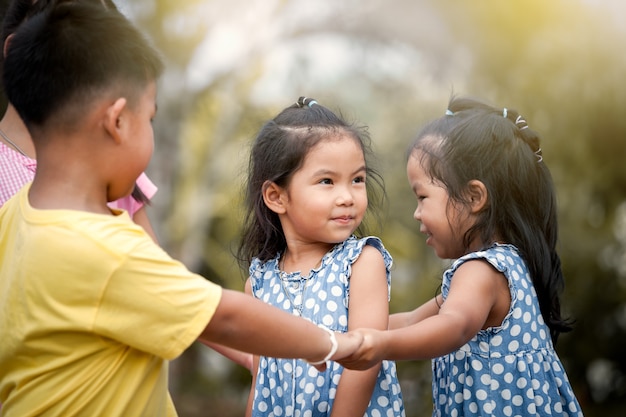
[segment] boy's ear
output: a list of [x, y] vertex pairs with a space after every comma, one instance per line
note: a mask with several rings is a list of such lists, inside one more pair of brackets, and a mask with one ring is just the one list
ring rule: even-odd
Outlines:
[[265, 181], [262, 187], [262, 193], [265, 205], [271, 210], [277, 214], [281, 214], [285, 213], [285, 197], [283, 188], [278, 186], [277, 184], [271, 181]]
[[106, 108], [103, 122], [104, 128], [117, 144], [123, 140], [123, 128], [125, 127], [122, 117], [122, 113], [127, 105], [127, 100], [124, 98], [119, 98]]
[[482, 181], [476, 180], [472, 180], [468, 182], [467, 191], [471, 208], [471, 213], [477, 213], [483, 210], [486, 206], [488, 202], [488, 193], [486, 187]]

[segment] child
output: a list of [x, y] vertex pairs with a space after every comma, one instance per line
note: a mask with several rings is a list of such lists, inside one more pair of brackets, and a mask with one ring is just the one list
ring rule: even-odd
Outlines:
[[[356, 238], [353, 234], [360, 226], [367, 208], [370, 185], [383, 183], [367, 162], [370, 152], [367, 133], [353, 127], [312, 99], [301, 97], [295, 104], [285, 109], [261, 129], [251, 151], [247, 189], [247, 220], [239, 253], [242, 264], [249, 267], [250, 276], [245, 289], [255, 297], [294, 315], [339, 332], [360, 327], [387, 328], [391, 257], [377, 237]], [[384, 361], [365, 371], [349, 371], [334, 362], [324, 373], [319, 373], [303, 361], [262, 356], [255, 357], [253, 369], [259, 368], [254, 376], [246, 415], [255, 417], [285, 415], [358, 417], [384, 415], [404, 416], [404, 409], [394, 362]]]
[[352, 366], [375, 363], [383, 358], [400, 360], [433, 358], [433, 416], [538, 416], [553, 415], [581, 416], [582, 412], [553, 345], [561, 332], [570, 330], [569, 323], [561, 316], [559, 296], [564, 284], [559, 257], [556, 252], [557, 232], [555, 193], [550, 174], [542, 155], [538, 136], [515, 110], [497, 109], [472, 99], [453, 98], [445, 116], [432, 122], [421, 131], [411, 148], [407, 168], [409, 182], [418, 200], [414, 218], [421, 223], [420, 231], [427, 236], [426, 242], [441, 259], [457, 259], [444, 274], [441, 295], [413, 311], [391, 316], [389, 332], [366, 331], [363, 346], [344, 364]]
[[62, 2], [25, 22], [15, 33], [5, 59], [3, 77], [7, 96], [31, 133], [39, 164], [33, 181], [0, 208], [0, 394], [3, 416], [57, 415], [108, 416], [176, 416], [168, 390], [167, 361], [178, 356], [197, 338], [256, 354], [305, 358], [323, 369], [327, 360], [334, 360], [353, 352], [363, 339], [357, 334], [335, 334], [235, 291], [226, 290], [193, 273], [167, 255], [124, 211], [108, 209], [107, 203], [131, 192], [138, 175], [146, 168], [154, 147], [151, 121], [156, 111], [156, 80], [161, 70], [161, 61], [139, 32], [120, 14], [85, 1]]
[[[0, 207], [26, 184], [32, 181], [36, 167], [34, 147], [30, 134], [11, 103], [8, 103], [7, 111], [0, 122]], [[132, 194], [108, 203], [110, 208], [124, 209], [128, 212], [133, 221], [143, 227], [150, 236], [157, 242], [157, 239], [147, 215], [145, 206], [157, 191], [156, 187], [143, 172], [137, 180]], [[7, 40], [17, 28], [21, 24], [29, 18], [53, 6], [56, 2], [52, 0], [41, 0], [34, 2], [30, 0], [14, 0], [10, 5], [5, 15], [2, 33], [6, 51], [8, 44]], [[252, 359], [251, 355], [224, 347], [214, 343], [204, 343], [234, 362], [250, 370], [252, 366]], [[93, 0], [73, 0], [78, 1], [92, 2], [96, 5], [100, 4], [111, 10], [117, 10], [115, 4], [109, 1]]]
[[[0, 122], [0, 206], [3, 204], [26, 184], [32, 181], [36, 167], [35, 153], [34, 146], [27, 129], [12, 105], [9, 102], [6, 111]], [[114, 202], [109, 203], [109, 207], [127, 210], [135, 222], [140, 225], [156, 240], [156, 236], [147, 215], [145, 206], [157, 191], [156, 187], [143, 172], [138, 179], [132, 195], [126, 196]], [[5, 52], [9, 44], [7, 40], [20, 24], [32, 16], [51, 6], [56, 1], [52, 0], [15, 0], [10, 3], [4, 16], [2, 31], [2, 40]], [[79, 0], [100, 3], [105, 7], [116, 10], [115, 6], [111, 1], [91, 0]]]

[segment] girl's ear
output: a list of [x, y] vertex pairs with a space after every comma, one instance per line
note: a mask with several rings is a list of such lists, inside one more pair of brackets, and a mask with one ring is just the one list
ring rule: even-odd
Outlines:
[[6, 57], [8, 50], [9, 45], [12, 40], [14, 36], [14, 33], [13, 33], [9, 35], [8, 35], [4, 43], [3, 48], [3, 56]]
[[106, 108], [103, 124], [105, 130], [116, 143], [120, 143], [124, 137], [123, 132], [124, 134], [125, 123], [123, 123], [122, 114], [127, 105], [127, 100], [124, 98], [119, 98]]
[[469, 199], [471, 210], [473, 214], [480, 212], [484, 209], [488, 202], [488, 193], [486, 187], [482, 181], [476, 180], [472, 180], [468, 182], [467, 191]]
[[284, 189], [273, 182], [268, 180], [263, 183], [262, 190], [263, 199], [265, 204], [269, 209], [278, 214], [283, 214], [286, 210], [285, 206], [286, 198]]

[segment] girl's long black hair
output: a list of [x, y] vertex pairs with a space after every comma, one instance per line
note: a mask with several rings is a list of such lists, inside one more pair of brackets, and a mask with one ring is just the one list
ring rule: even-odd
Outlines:
[[[358, 143], [363, 151], [366, 164], [368, 202], [368, 210], [380, 208], [385, 197], [383, 179], [372, 166], [372, 155], [370, 138], [366, 128], [356, 126], [347, 122], [340, 116], [310, 98], [300, 97], [296, 103], [286, 108], [261, 128], [253, 143], [250, 155], [245, 192], [245, 213], [243, 230], [236, 256], [242, 269], [246, 271], [254, 257], [264, 261], [271, 259], [286, 248], [286, 240], [278, 216], [265, 205], [263, 198], [263, 185], [267, 180], [281, 187], [287, 187], [293, 175], [302, 165], [307, 154], [315, 145], [324, 140], [333, 140], [338, 137], [350, 136]], [[360, 227], [356, 233], [364, 232]]]
[[562, 316], [560, 296], [564, 287], [564, 281], [560, 258], [556, 250], [558, 231], [556, 197], [551, 174], [543, 158], [538, 135], [516, 110], [496, 108], [474, 99], [452, 97], [446, 114], [425, 126], [409, 149], [409, 153], [419, 150], [423, 152], [422, 164], [432, 178], [445, 185], [452, 203], [468, 205], [466, 189], [468, 182], [475, 179], [481, 181], [488, 189], [488, 204], [464, 237], [465, 248], [469, 249], [469, 243], [477, 239], [486, 247], [492, 244], [495, 237], [518, 248], [529, 269], [538, 298], [542, 315], [550, 330], [552, 339], [555, 343], [559, 334], [571, 330], [571, 322]]

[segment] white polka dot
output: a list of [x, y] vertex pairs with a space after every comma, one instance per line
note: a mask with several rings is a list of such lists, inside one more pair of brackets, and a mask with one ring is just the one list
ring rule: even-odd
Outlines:
[[487, 393], [485, 390], [479, 389], [481, 390], [477, 390], [476, 395], [476, 396], [479, 400], [483, 401], [487, 399]]
[[492, 367], [493, 372], [497, 375], [501, 375], [504, 371], [504, 367], [502, 364], [498, 363], [494, 363], [494, 364]]
[[483, 385], [490, 385], [491, 383], [491, 378], [489, 374], [484, 374], [480, 376], [480, 380]]
[[528, 295], [524, 297], [525, 302], [527, 306], [531, 306], [532, 305], [532, 301], [533, 299], [531, 295]]
[[478, 372], [479, 372], [483, 369], [483, 365], [480, 361], [476, 360], [472, 360], [471, 363], [472, 369]]
[[387, 407], [389, 404], [389, 399], [383, 396], [379, 396], [377, 400], [376, 401], [379, 406], [383, 407]]
[[512, 395], [510, 390], [509, 389], [505, 389], [501, 391], [501, 397], [505, 400], [509, 401], [511, 399]]

